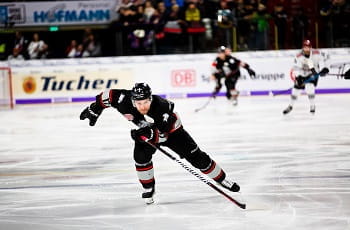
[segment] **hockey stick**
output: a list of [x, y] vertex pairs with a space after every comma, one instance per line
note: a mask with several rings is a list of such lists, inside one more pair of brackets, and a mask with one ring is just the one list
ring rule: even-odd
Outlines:
[[289, 93], [292, 89], [293, 88], [290, 88], [285, 90], [271, 91], [271, 93], [274, 97], [275, 96]]
[[[271, 92], [273, 96], [285, 94], [289, 92], [289, 91], [293, 89], [293, 87], [285, 90], [276, 91], [276, 92], [271, 91]], [[308, 79], [303, 82], [303, 84], [309, 83], [314, 80], [318, 79], [320, 76], [320, 74], [318, 73], [314, 75]]]
[[328, 73], [327, 75], [333, 76], [344, 77], [344, 79], [349, 80], [350, 78], [350, 71], [349, 69], [346, 73], [342, 74]]
[[203, 182], [205, 183], [224, 196], [229, 200], [235, 204], [239, 207], [243, 209], [246, 209], [246, 204], [242, 203], [241, 203], [230, 196], [223, 191], [212, 183], [210, 181], [199, 174], [194, 170], [190, 167], [188, 166], [180, 160], [175, 157], [162, 148], [153, 144], [149, 142], [147, 138], [143, 136], [141, 136], [141, 139], [151, 146], [157, 150], [161, 151], [163, 153], [168, 157], [174, 161], [179, 164], [185, 169], [193, 175], [195, 176]]
[[210, 96], [208, 100], [207, 100], [205, 104], [204, 104], [200, 107], [194, 110], [195, 112], [199, 112], [201, 110], [205, 109], [214, 97], [215, 96]]

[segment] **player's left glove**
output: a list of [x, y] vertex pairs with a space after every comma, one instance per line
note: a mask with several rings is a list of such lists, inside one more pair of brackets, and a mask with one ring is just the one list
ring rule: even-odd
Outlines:
[[132, 129], [131, 132], [131, 136], [135, 141], [136, 142], [141, 143], [148, 142], [157, 143], [159, 138], [159, 134], [158, 129], [147, 126], [148, 127], [145, 127], [137, 129]]
[[329, 73], [329, 69], [325, 67], [325, 68], [322, 69], [319, 73], [320, 76], [324, 76]]
[[94, 126], [98, 118], [102, 112], [103, 109], [102, 108], [97, 106], [96, 103], [92, 103], [92, 104], [83, 110], [80, 115], [80, 120], [83, 120], [87, 118], [89, 119], [89, 124], [90, 126]]
[[247, 68], [247, 70], [250, 76], [255, 76], [256, 75], [255, 71], [250, 68]]

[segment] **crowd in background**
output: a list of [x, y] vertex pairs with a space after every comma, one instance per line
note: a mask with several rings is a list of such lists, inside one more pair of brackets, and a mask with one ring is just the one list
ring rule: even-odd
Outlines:
[[[112, 49], [123, 49], [125, 45], [134, 54], [149, 54], [181, 52], [189, 46], [193, 45], [191, 52], [198, 52], [207, 51], [208, 46], [214, 49], [222, 44], [230, 46], [236, 34], [236, 50], [242, 51], [247, 50], [258, 50], [294, 48], [299, 48], [303, 39], [310, 37], [311, 20], [301, 5], [293, 14], [285, 10], [286, 2], [281, 0], [269, 7], [268, 0], [121, 0], [115, 10], [119, 16], [117, 20], [113, 21], [105, 34], [113, 38], [115, 30], [121, 34], [122, 44], [112, 44], [116, 39], [105, 40], [98, 30], [85, 29], [79, 37], [66, 36], [59, 41], [64, 48], [64, 52], [55, 52], [57, 43], [44, 40], [38, 32], [24, 34], [18, 31], [14, 35], [13, 41], [8, 46], [12, 50], [7, 57], [9, 60], [14, 59], [70, 58], [93, 57], [113, 55]], [[350, 46], [349, 24], [350, 20], [350, 3], [346, 0], [323, 0], [318, 11], [319, 15], [315, 15], [321, 20], [324, 35], [324, 47], [342, 47]], [[192, 44], [189, 44], [189, 37], [191, 40]]]

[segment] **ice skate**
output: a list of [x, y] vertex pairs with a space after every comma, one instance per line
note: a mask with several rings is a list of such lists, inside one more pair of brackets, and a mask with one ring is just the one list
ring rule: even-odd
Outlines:
[[311, 105], [310, 108], [310, 113], [314, 114], [315, 112], [315, 105]]
[[232, 102], [233, 106], [237, 106], [238, 104], [238, 103], [237, 99], [233, 99]]
[[142, 193], [142, 197], [144, 200], [146, 204], [150, 204], [154, 203], [154, 201], [153, 197], [155, 193], [155, 190], [153, 186], [152, 188], [150, 188], [144, 189], [144, 192]]
[[293, 108], [290, 104], [283, 112], [283, 114], [287, 114], [292, 111]]
[[219, 184], [226, 189], [227, 189], [233, 192], [238, 192], [240, 191], [240, 187], [237, 183], [230, 181], [226, 179], [225, 179]]

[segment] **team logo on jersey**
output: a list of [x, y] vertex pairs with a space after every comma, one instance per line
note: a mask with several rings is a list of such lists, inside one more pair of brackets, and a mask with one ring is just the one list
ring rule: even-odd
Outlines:
[[163, 115], [163, 121], [166, 122], [168, 121], [169, 116], [170, 115], [166, 113], [164, 114]]
[[125, 96], [124, 94], [121, 94], [118, 100], [118, 104], [120, 104], [123, 100]]
[[123, 115], [128, 121], [132, 121], [134, 118], [135, 117], [131, 114], [123, 114]]

